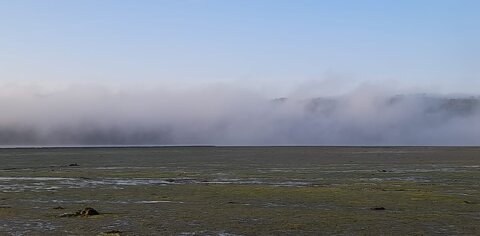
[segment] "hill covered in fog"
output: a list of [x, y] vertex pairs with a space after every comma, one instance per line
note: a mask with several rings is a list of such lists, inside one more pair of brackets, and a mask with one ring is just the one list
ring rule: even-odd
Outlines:
[[[420, 106], [425, 114], [429, 114], [440, 113], [454, 117], [457, 116], [469, 116], [479, 111], [480, 107], [480, 98], [472, 96], [470, 97], [447, 97], [423, 95], [397, 95], [384, 99], [372, 100], [372, 103], [378, 106], [382, 106], [386, 109], [390, 109], [399, 106], [405, 105], [406, 102]], [[271, 100], [275, 104], [283, 104], [291, 102], [302, 103], [307, 112], [315, 113], [319, 112], [326, 115], [334, 112], [342, 108], [343, 100], [341, 99], [317, 97], [319, 98], [308, 99], [300, 101], [293, 101], [287, 98], [279, 98]]]

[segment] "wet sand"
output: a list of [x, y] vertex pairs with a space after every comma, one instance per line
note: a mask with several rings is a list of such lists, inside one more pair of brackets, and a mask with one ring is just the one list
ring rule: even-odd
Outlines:
[[[107, 232], [119, 231], [121, 235], [289, 235], [356, 235], [361, 234], [408, 235], [474, 235], [480, 231], [480, 148], [472, 147], [184, 147], [66, 148], [0, 149], [0, 235], [95, 235]], [[101, 215], [90, 216], [58, 217], [63, 214], [73, 213], [86, 207], [94, 207]]]

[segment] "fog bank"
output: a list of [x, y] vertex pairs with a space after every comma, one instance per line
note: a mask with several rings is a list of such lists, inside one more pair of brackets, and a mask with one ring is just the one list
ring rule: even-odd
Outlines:
[[2, 84], [0, 88], [0, 145], [193, 145], [197, 144], [214, 145], [480, 145], [480, 98], [472, 96], [434, 95], [392, 91], [362, 86], [340, 95], [303, 97], [286, 95], [282, 98], [270, 97], [254, 90], [242, 89], [226, 85], [216, 85], [184, 89], [170, 89], [159, 87], [136, 89], [114, 89], [103, 86], [87, 85], [68, 86], [56, 89], [46, 89], [40, 86]]

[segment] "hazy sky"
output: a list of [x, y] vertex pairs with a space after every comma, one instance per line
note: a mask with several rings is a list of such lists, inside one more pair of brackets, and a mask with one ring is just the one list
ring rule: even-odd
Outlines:
[[254, 0], [173, 0], [169, 1], [113, 0], [0, 0], [0, 145], [183, 144], [275, 145], [480, 145], [480, 1], [444, 0], [376, 0], [316, 0]]
[[297, 1], [267, 0], [253, 1], [175, 0], [167, 1], [85, 0], [81, 1], [43, 0], [0, 0], [0, 81], [33, 81], [52, 84], [69, 81], [105, 81], [109, 84], [141, 82], [145, 85], [156, 83], [182, 86], [218, 82], [234, 83], [270, 91], [276, 96], [292, 86], [310, 86], [311, 81], [325, 81], [340, 91], [364, 81], [404, 86], [442, 93], [480, 93], [480, 1], [427, 0], [397, 1]]

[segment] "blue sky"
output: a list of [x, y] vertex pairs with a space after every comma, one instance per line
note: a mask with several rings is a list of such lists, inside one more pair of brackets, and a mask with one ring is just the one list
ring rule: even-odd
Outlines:
[[186, 84], [222, 82], [236, 82], [247, 86], [258, 84], [274, 88], [293, 85], [307, 81], [332, 80], [343, 80], [340, 87], [367, 81], [382, 84], [398, 83], [402, 85], [440, 92], [480, 93], [480, 1], [419, 1], [283, 1], [279, 0], [241, 1], [203, 1], [199, 0], [155, 1], [48, 1], [0, 0], [0, 81], [20, 81], [24, 80], [41, 82], [54, 81], [133, 81]]

